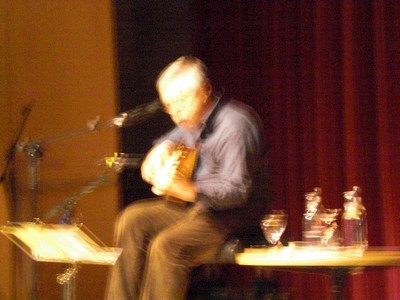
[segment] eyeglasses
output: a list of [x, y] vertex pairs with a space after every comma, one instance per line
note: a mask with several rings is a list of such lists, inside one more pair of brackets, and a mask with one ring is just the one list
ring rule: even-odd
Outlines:
[[172, 99], [168, 101], [169, 100], [163, 100], [162, 102], [164, 107], [164, 111], [169, 114], [172, 110], [180, 108], [185, 108], [190, 105], [194, 104], [194, 100], [197, 96], [197, 94], [198, 90], [194, 91], [189, 92], [191, 93], [186, 93], [182, 95], [177, 98]]

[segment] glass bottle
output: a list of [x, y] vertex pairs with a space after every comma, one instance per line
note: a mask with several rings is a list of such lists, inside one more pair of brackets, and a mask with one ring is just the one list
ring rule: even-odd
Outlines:
[[343, 239], [343, 246], [360, 246], [364, 248], [368, 246], [367, 218], [366, 209], [362, 203], [361, 190], [359, 186], [354, 186], [351, 191], [344, 192], [344, 211], [342, 215], [341, 224]]
[[313, 191], [305, 194], [305, 211], [302, 220], [302, 240], [308, 242], [313, 245], [319, 245], [321, 241], [321, 235], [324, 227], [320, 219], [319, 212], [323, 209], [321, 192], [321, 188], [315, 187]]

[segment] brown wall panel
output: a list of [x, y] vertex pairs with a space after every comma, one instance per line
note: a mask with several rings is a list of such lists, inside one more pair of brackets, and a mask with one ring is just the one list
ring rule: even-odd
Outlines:
[[[97, 164], [103, 157], [119, 150], [118, 129], [101, 127], [94, 131], [87, 130], [88, 122], [100, 116], [100, 123], [111, 120], [117, 111], [115, 71], [113, 9], [111, 1], [104, 0], [76, 1], [10, 1], [1, 1], [1, 33], [0, 37], [1, 51], [1, 108], [0, 113], [1, 135], [0, 144], [2, 153], [6, 152], [21, 119], [20, 112], [26, 104], [31, 103], [32, 107], [20, 140], [40, 145], [43, 156], [37, 159], [39, 163], [37, 187], [29, 186], [33, 177], [29, 175], [30, 157], [25, 151], [17, 151], [15, 158], [16, 191], [15, 216], [14, 220], [24, 222], [32, 221], [33, 216], [45, 219], [47, 213], [90, 182], [97, 179], [103, 169]], [[52, 263], [35, 263], [33, 275], [24, 271], [30, 270], [29, 262], [21, 252], [16, 248], [15, 268], [12, 260], [1, 255], [2, 269], [15, 274], [14, 282], [19, 287], [13, 291], [13, 280], [1, 280], [0, 299], [29, 299], [31, 286], [29, 280], [38, 285], [36, 291], [40, 299], [61, 299], [62, 287], [56, 283], [56, 274], [63, 271], [65, 266]], [[113, 224], [118, 208], [118, 193], [117, 176], [112, 176], [112, 180], [79, 200], [76, 214], [106, 245], [111, 245]], [[103, 266], [84, 266], [79, 271], [77, 281], [77, 299], [100, 299], [103, 294], [108, 268]], [[10, 218], [11, 212], [4, 212], [2, 203], [0, 219], [2, 225]], [[1, 247], [10, 247], [10, 242], [1, 235]], [[37, 191], [37, 197], [32, 197], [32, 190]], [[56, 218], [48, 222], [58, 222]], [[86, 133], [78, 134], [81, 130]]]

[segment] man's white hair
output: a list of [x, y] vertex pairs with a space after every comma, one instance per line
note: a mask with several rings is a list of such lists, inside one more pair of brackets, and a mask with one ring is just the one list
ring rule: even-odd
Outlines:
[[161, 72], [156, 81], [156, 87], [160, 97], [173, 98], [187, 91], [195, 90], [202, 85], [208, 80], [208, 72], [204, 63], [198, 58], [191, 56], [182, 56], [166, 66]]

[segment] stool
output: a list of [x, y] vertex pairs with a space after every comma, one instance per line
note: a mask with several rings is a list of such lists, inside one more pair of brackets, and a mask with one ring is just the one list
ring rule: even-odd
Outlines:
[[[247, 288], [253, 289], [252, 293], [259, 293], [255, 291], [255, 289], [260, 290], [261, 286], [255, 286], [266, 281], [261, 282], [261, 278], [258, 270], [241, 266], [235, 266], [235, 255], [238, 253], [243, 252], [245, 248], [251, 245], [260, 245], [266, 242], [264, 236], [242, 236], [240, 239], [238, 235], [232, 235], [227, 239], [213, 259], [195, 268], [192, 272], [192, 278], [189, 290], [188, 299], [228, 299], [230, 298], [226, 295], [233, 292], [228, 290], [232, 288], [231, 282], [226, 282], [226, 278], [227, 274], [235, 274], [236, 268], [242, 272], [243, 272], [245, 278], [251, 278], [251, 281], [247, 281]], [[235, 290], [234, 293], [239, 291]]]

